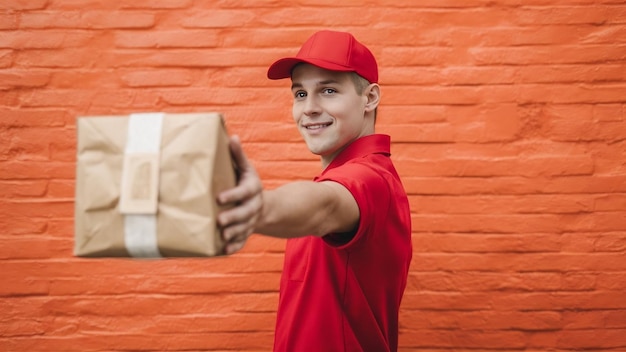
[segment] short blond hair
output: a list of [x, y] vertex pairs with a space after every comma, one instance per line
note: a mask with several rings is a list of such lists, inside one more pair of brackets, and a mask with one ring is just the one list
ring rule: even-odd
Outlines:
[[355, 72], [350, 72], [350, 77], [352, 80], [354, 84], [356, 90], [359, 95], [362, 95], [364, 91], [371, 83], [366, 79]]

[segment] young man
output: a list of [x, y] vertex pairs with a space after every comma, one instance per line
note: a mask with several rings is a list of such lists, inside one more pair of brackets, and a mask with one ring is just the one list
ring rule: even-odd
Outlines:
[[237, 204], [233, 209], [221, 213], [218, 218], [224, 238], [228, 243], [227, 252], [232, 253], [241, 248], [251, 233], [288, 238], [281, 281], [274, 351], [396, 351], [398, 342], [398, 315], [412, 253], [409, 203], [399, 177], [390, 159], [390, 137], [375, 133], [376, 112], [380, 99], [377, 63], [372, 53], [349, 33], [321, 30], [306, 41], [296, 56], [277, 60], [268, 70], [269, 79], [291, 78], [291, 90], [293, 97], [293, 118], [310, 151], [321, 157], [322, 171], [313, 181], [288, 183], [274, 190], [263, 190], [259, 176], [244, 154], [238, 138], [232, 137], [231, 148], [240, 172], [240, 179], [237, 186], [220, 194], [217, 199], [224, 204]]

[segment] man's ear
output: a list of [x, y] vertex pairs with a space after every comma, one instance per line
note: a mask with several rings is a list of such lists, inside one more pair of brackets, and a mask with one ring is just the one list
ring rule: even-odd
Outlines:
[[381, 96], [379, 84], [375, 83], [371, 83], [364, 91], [364, 95], [367, 99], [365, 107], [365, 111], [368, 112], [374, 111], [378, 107], [380, 100]]

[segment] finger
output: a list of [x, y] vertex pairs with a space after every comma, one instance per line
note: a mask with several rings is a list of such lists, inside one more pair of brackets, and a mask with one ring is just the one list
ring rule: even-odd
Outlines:
[[219, 193], [217, 199], [220, 205], [224, 205], [234, 203], [239, 203], [244, 201], [252, 197], [261, 191], [261, 187], [257, 186], [257, 182], [252, 179], [240, 179], [240, 184], [232, 188], [223, 191]]
[[243, 248], [245, 244], [245, 240], [241, 242], [232, 243], [228, 244], [225, 248], [225, 251], [227, 255], [233, 254], [237, 252]]
[[218, 225], [225, 228], [234, 224], [248, 222], [252, 224], [256, 221], [261, 205], [261, 201], [257, 197], [243, 203], [236, 207], [224, 210], [219, 213], [217, 219]]
[[228, 228], [222, 234], [226, 243], [245, 242], [252, 233], [252, 228], [243, 224], [239, 224]]

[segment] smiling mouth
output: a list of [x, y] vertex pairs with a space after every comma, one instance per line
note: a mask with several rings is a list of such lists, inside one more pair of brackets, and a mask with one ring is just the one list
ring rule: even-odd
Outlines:
[[329, 126], [333, 123], [328, 122], [330, 123], [319, 124], [315, 124], [303, 126], [308, 130], [316, 130], [324, 128]]

